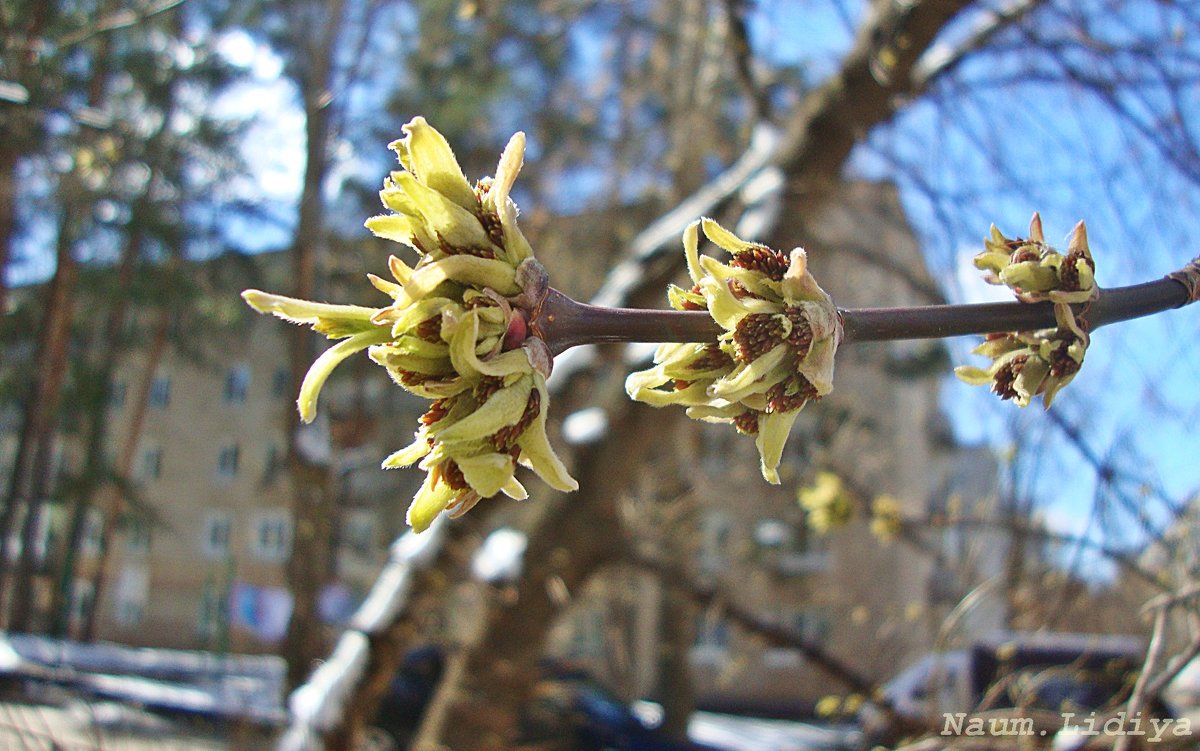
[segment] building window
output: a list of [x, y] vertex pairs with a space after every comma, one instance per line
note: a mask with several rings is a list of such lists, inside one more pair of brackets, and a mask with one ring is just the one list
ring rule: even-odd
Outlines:
[[218, 475], [224, 477], [231, 478], [236, 476], [238, 471], [239, 457], [239, 446], [235, 444], [225, 446], [221, 450], [218, 459]]
[[227, 513], [210, 513], [205, 520], [201, 545], [202, 552], [207, 559], [214, 560], [221, 560], [227, 558], [231, 547], [231, 541], [232, 521]]
[[102, 549], [104, 529], [104, 518], [102, 512], [94, 508], [88, 510], [85, 516], [81, 551], [84, 556], [98, 556]]
[[125, 548], [127, 553], [137, 555], [143, 555], [149, 552], [151, 540], [150, 526], [144, 519], [130, 519], [124, 524]]
[[287, 396], [290, 389], [290, 376], [287, 368], [276, 368], [272, 378], [272, 395], [275, 397], [282, 397]]
[[700, 533], [699, 568], [703, 574], [714, 574], [724, 569], [727, 563], [727, 554], [732, 533], [732, 523], [729, 517], [722, 511], [710, 509], [702, 516]]
[[707, 665], [719, 664], [725, 661], [728, 655], [729, 637], [728, 623], [721, 617], [719, 608], [710, 608], [698, 616], [696, 623], [695, 638], [691, 653], [692, 660], [697, 663]]
[[206, 581], [200, 598], [197, 625], [197, 635], [202, 641], [207, 642], [214, 640], [221, 634], [228, 621], [226, 598], [224, 590], [215, 581], [211, 580]]
[[375, 550], [376, 531], [378, 527], [374, 513], [366, 510], [356, 510], [349, 512], [343, 517], [341, 547], [359, 558], [370, 558]]
[[124, 406], [127, 396], [127, 385], [125, 381], [121, 380], [114, 380], [109, 383], [108, 388], [108, 404], [110, 408], [118, 409]]
[[171, 385], [169, 376], [155, 376], [151, 384], [148, 399], [149, 406], [153, 408], [165, 408], [170, 403]]
[[149, 578], [147, 569], [138, 567], [122, 569], [116, 583], [114, 598], [115, 619], [120, 626], [130, 627], [139, 625], [143, 619], [148, 599], [149, 587]]
[[162, 449], [158, 447], [152, 447], [144, 450], [142, 454], [139, 471], [139, 475], [141, 479], [146, 480], [158, 479], [161, 475], [162, 463]]
[[278, 444], [272, 443], [267, 446], [266, 457], [264, 464], [264, 479], [268, 481], [272, 479], [282, 470], [284, 463], [284, 458], [282, 450]]
[[226, 374], [224, 390], [224, 399], [227, 403], [236, 404], [245, 403], [250, 381], [250, 371], [248, 365], [240, 364], [230, 368]]
[[291, 515], [287, 510], [277, 509], [264, 511], [255, 515], [252, 526], [253, 532], [251, 551], [256, 559], [267, 562], [282, 562], [288, 559], [291, 547], [292, 525]]
[[94, 602], [94, 589], [90, 580], [84, 579], [75, 579], [69, 610], [69, 618], [72, 629], [80, 629], [90, 616]]
[[[53, 548], [56, 541], [56, 531], [52, 522], [52, 511], [50, 505], [46, 500], [37, 505], [36, 512], [37, 516], [34, 526], [34, 543], [33, 554], [35, 561], [40, 564], [45, 562], [49, 550]], [[14, 562], [19, 560], [24, 550], [24, 527], [29, 510], [27, 506], [23, 506], [17, 510], [8, 541], [9, 561]]]

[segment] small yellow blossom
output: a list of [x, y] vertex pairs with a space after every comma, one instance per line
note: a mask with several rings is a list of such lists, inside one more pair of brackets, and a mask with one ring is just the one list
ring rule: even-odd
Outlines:
[[823, 534], [848, 523], [853, 517], [853, 505], [840, 477], [833, 472], [820, 471], [812, 484], [799, 489], [797, 494], [799, 503], [806, 512], [809, 526], [816, 532]]
[[872, 500], [870, 528], [871, 533], [880, 540], [885, 542], [890, 541], [898, 535], [902, 528], [903, 523], [900, 502], [891, 495], [883, 494]]

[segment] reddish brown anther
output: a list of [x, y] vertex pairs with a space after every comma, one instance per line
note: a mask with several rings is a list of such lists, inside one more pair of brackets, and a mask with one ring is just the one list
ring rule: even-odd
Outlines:
[[688, 369], [694, 371], [705, 371], [724, 368], [732, 365], [732, 358], [715, 342], [709, 342], [705, 346], [702, 354], [688, 364]]
[[759, 430], [758, 419], [758, 413], [752, 410], [748, 410], [734, 417], [733, 423], [738, 432], [749, 435], [757, 434]]
[[1023, 368], [1028, 359], [1028, 355], [1018, 355], [1001, 367], [995, 374], [992, 389], [1002, 400], [1012, 399], [1019, 395], [1015, 388], [1015, 380]]
[[732, 335], [737, 348], [737, 357], [741, 362], [749, 364], [782, 342], [784, 333], [784, 324], [772, 313], [758, 313], [744, 316], [738, 323]]
[[540, 392], [535, 389], [531, 392], [525, 409], [521, 417], [516, 423], [502, 428], [492, 436], [492, 442], [497, 450], [508, 452], [515, 458], [519, 452], [513, 453], [517, 441], [521, 435], [537, 417], [540, 409], [541, 399]]
[[443, 419], [449, 411], [452, 404], [452, 398], [443, 398], [436, 400], [431, 404], [429, 409], [418, 419], [422, 424], [427, 426], [433, 424]]
[[761, 272], [773, 281], [781, 282], [789, 266], [789, 259], [784, 253], [764, 246], [757, 246], [751, 249], [736, 253], [730, 263], [733, 267]]
[[770, 388], [767, 393], [767, 412], [785, 412], [801, 409], [807, 401], [820, 397], [817, 390], [804, 376], [798, 374]]
[[441, 314], [430, 317], [421, 322], [415, 327], [414, 331], [417, 337], [425, 341], [433, 343], [443, 343], [440, 335], [441, 329]]

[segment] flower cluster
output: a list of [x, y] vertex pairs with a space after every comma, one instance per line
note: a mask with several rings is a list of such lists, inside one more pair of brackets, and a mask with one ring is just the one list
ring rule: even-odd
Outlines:
[[302, 421], [314, 419], [318, 394], [332, 370], [345, 358], [364, 349], [406, 390], [433, 401], [421, 420], [413, 443], [384, 460], [385, 469], [418, 463], [428, 473], [408, 511], [408, 523], [417, 531], [425, 530], [444, 509], [463, 514], [480, 500], [500, 493], [522, 500], [528, 493], [514, 475], [517, 464], [528, 465], [552, 487], [568, 492], [578, 487], [550, 446], [546, 433], [547, 389], [551, 358], [545, 343], [531, 331], [529, 321], [546, 296], [547, 278], [516, 223], [517, 209], [508, 194], [523, 163], [524, 135], [518, 132], [503, 151], [495, 177], [470, 185], [443, 136], [419, 117], [404, 126], [405, 137], [391, 144], [404, 169], [391, 173], [380, 196], [391, 213], [371, 218], [366, 224], [376, 235], [408, 245], [420, 256], [412, 268], [394, 256], [388, 260], [393, 281], [368, 274], [371, 283], [393, 301], [385, 307], [375, 308], [314, 303], [247, 289], [242, 296], [256, 310], [306, 325], [338, 342], [314, 361], [303, 382], [297, 403]]
[[835, 473], [828, 471], [819, 471], [810, 486], [801, 487], [797, 492], [798, 503], [805, 511], [809, 527], [816, 532], [824, 534], [848, 524], [855, 516], [854, 505], [840, 477]]
[[1039, 393], [1048, 409], [1056, 394], [1072, 380], [1081, 367], [1090, 339], [1085, 322], [1078, 318], [1070, 305], [1089, 303], [1099, 295], [1094, 278], [1095, 265], [1090, 252], [1084, 222], [1076, 224], [1064, 256], [1045, 243], [1040, 217], [1034, 213], [1028, 239], [1008, 239], [993, 226], [984, 252], [975, 257], [976, 266], [985, 271], [986, 281], [1010, 287], [1021, 301], [1054, 303], [1056, 327], [1035, 331], [990, 334], [972, 352], [992, 359], [991, 367], [960, 366], [954, 370], [959, 379], [973, 385], [989, 384], [1001, 399], [1011, 399], [1024, 408]]
[[[745, 242], [709, 218], [689, 225], [683, 236], [688, 270], [694, 286], [689, 289], [671, 287], [668, 300], [676, 310], [706, 310], [725, 331], [717, 340], [705, 343], [663, 344], [656, 350], [653, 368], [629, 375], [625, 386], [631, 398], [656, 406], [675, 404], [685, 406], [690, 417], [711, 422], [732, 423], [740, 433], [755, 434], [764, 478], [778, 485], [778, 469], [785, 441], [798, 413], [808, 401], [831, 392], [834, 355], [841, 336], [841, 324], [833, 303], [808, 272], [805, 250], [797, 248], [788, 255], [759, 244]], [[699, 253], [699, 229], [707, 238], [732, 256], [728, 264]]]

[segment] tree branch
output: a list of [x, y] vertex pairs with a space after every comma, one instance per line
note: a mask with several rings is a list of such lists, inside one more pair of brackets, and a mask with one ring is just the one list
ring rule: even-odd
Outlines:
[[[713, 340], [723, 332], [707, 312], [608, 308], [580, 303], [552, 289], [533, 324], [541, 331], [552, 353], [558, 354], [576, 345], [605, 342], [700, 342]], [[889, 308], [839, 310], [844, 326], [843, 343], [948, 337], [961, 335], [1034, 330], [1056, 326], [1053, 304], [1012, 302]], [[1156, 281], [1104, 290], [1093, 304], [1076, 307], [1080, 317], [1089, 329], [1181, 307], [1197, 299], [1196, 279], [1200, 276], [1200, 256], [1181, 270]]]

